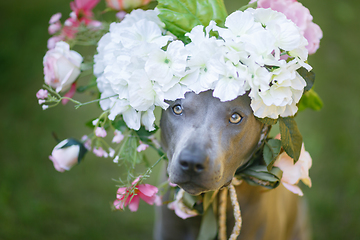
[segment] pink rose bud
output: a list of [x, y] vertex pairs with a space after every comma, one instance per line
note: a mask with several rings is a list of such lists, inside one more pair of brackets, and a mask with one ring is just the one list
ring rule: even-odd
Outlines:
[[53, 148], [52, 155], [48, 157], [53, 163], [56, 170], [60, 172], [64, 172], [66, 170], [70, 170], [72, 166], [80, 162], [80, 161], [83, 157], [87, 151], [83, 144], [74, 139], [70, 138], [71, 139], [66, 139], [62, 141]]
[[98, 137], [102, 137], [102, 138], [106, 137], [107, 133], [105, 129], [102, 127], [97, 127], [95, 131], [95, 135]]
[[45, 83], [52, 87], [56, 89], [57, 92], [64, 91], [68, 90], [74, 81], [76, 80], [80, 73], [80, 66], [83, 60], [82, 56], [78, 53], [74, 51], [70, 50], [69, 44], [65, 42], [61, 41], [56, 43], [55, 48], [48, 51], [44, 57], [43, 62], [44, 67]]
[[124, 10], [129, 11], [133, 9], [141, 7], [145, 5], [149, 4], [150, 0], [106, 0], [107, 6], [113, 9], [118, 10]]
[[39, 99], [44, 99], [48, 97], [48, 91], [43, 89], [41, 89], [36, 93], [36, 97]]

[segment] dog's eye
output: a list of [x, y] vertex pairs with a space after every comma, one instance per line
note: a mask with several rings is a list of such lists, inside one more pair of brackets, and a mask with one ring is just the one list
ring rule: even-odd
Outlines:
[[230, 118], [229, 121], [231, 123], [235, 124], [239, 123], [242, 119], [242, 117], [237, 113], [233, 113]]
[[172, 109], [175, 114], [178, 115], [182, 114], [183, 110], [181, 106], [182, 105], [177, 104], [179, 105], [175, 105]]

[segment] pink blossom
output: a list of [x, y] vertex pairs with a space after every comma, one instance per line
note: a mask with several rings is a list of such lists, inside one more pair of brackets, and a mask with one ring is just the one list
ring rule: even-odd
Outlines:
[[144, 144], [141, 140], [140, 142], [139, 140], [140, 144], [137, 148], [137, 151], [140, 152], [146, 150], [149, 146], [150, 145]]
[[[65, 97], [72, 98], [74, 95], [76, 91], [76, 82], [74, 82], [71, 86], [69, 91], [63, 96]], [[68, 103], [69, 99], [62, 99], [62, 104], [65, 105]]]
[[179, 217], [183, 219], [184, 219], [198, 215], [198, 212], [194, 210], [190, 209], [184, 204], [182, 199], [184, 195], [184, 190], [180, 189], [176, 195], [176, 200], [168, 204], [168, 208], [175, 211], [175, 214]]
[[[319, 47], [320, 40], [322, 37], [322, 32], [319, 26], [312, 22], [313, 18], [308, 8], [305, 7], [300, 3], [295, 0], [258, 0], [258, 8], [270, 8], [275, 11], [282, 12], [286, 17], [294, 22], [300, 29], [302, 33], [307, 40], [309, 44], [305, 47], [308, 49], [309, 54], [314, 54]], [[250, 3], [255, 2], [255, 0], [251, 0]]]
[[124, 139], [124, 135], [120, 132], [122, 131], [116, 130], [114, 132], [114, 136], [112, 140], [113, 143], [119, 143]]
[[84, 135], [81, 139], [82, 142], [84, 142], [84, 146], [87, 150], [91, 150], [91, 139], [86, 135]]
[[48, 49], [52, 49], [55, 48], [57, 42], [63, 41], [66, 38], [63, 36], [54, 36], [50, 38], [49, 38], [47, 42], [47, 47]]
[[108, 157], [108, 153], [101, 147], [97, 148], [95, 148], [94, 147], [93, 152], [96, 156], [101, 157], [107, 158]]
[[115, 150], [109, 147], [108, 151], [109, 149], [109, 155], [110, 157], [114, 157], [115, 153]]
[[311, 187], [311, 180], [309, 176], [309, 170], [312, 164], [312, 160], [310, 155], [306, 150], [303, 143], [299, 159], [294, 165], [294, 160], [290, 157], [284, 152], [280, 154], [277, 160], [275, 161], [274, 166], [279, 167], [283, 171], [283, 175], [281, 181], [284, 186], [289, 190], [301, 196], [303, 195], [302, 190], [296, 185], [300, 180], [307, 186]]
[[307, 47], [309, 54], [312, 54], [316, 52], [319, 47], [320, 43], [320, 39], [324, 36], [323, 35], [321, 28], [316, 24], [312, 22], [310, 22], [307, 28], [304, 33], [304, 37], [308, 40], [309, 44], [308, 43]]
[[127, 10], [127, 11], [149, 4], [150, 0], [136, 0], [138, 1], [130, 0], [106, 0], [106, 2], [108, 6], [109, 7], [116, 10]]
[[127, 13], [124, 11], [120, 11], [116, 13], [116, 16], [119, 20], [123, 20], [125, 17]]
[[[140, 198], [146, 202], [147, 204], [152, 205], [155, 203], [157, 205], [161, 204], [161, 200], [160, 200], [159, 196], [156, 195], [158, 191], [158, 188], [149, 184], [138, 184], [140, 177], [139, 177], [133, 181], [132, 186], [127, 188], [123, 187], [118, 189], [116, 199], [113, 204], [116, 209], [123, 209], [128, 206], [130, 210], [130, 211], [134, 212], [138, 210], [138, 209]], [[135, 186], [135, 190], [134, 193], [130, 193], [130, 190], [134, 188]]]
[[48, 91], [43, 89], [41, 89], [36, 93], [36, 97], [39, 99], [44, 99], [48, 97]]
[[38, 102], [39, 105], [43, 104], [47, 101], [43, 99], [39, 99]]
[[102, 127], [97, 127], [95, 130], [95, 135], [98, 137], [102, 137], [102, 138], [106, 137], [107, 134], [106, 130]]
[[59, 21], [62, 16], [62, 14], [61, 13], [57, 13], [55, 14], [50, 18], [49, 23], [49, 24], [53, 24]]
[[48, 27], [48, 31], [50, 35], [51, 33], [51, 35], [56, 33], [57, 32], [61, 30], [62, 26], [60, 22], [56, 22], [52, 24]]
[[64, 91], [68, 90], [74, 81], [76, 80], [80, 73], [80, 66], [83, 60], [82, 56], [78, 53], [70, 49], [69, 45], [65, 42], [59, 41], [61, 42], [57, 42], [55, 48], [48, 50], [43, 60], [44, 70], [44, 75], [45, 83], [52, 87], [56, 89], [57, 92]]
[[88, 19], [92, 17], [93, 16], [92, 9], [98, 4], [100, 0], [75, 0], [75, 1], [70, 3], [71, 10], [75, 12], [79, 20], [81, 20], [84, 18]]

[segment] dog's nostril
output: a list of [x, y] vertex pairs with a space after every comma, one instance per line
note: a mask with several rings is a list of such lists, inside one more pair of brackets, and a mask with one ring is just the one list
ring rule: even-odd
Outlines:
[[204, 170], [204, 166], [200, 164], [196, 164], [195, 167], [195, 169], [193, 169], [197, 172], [200, 172]]
[[186, 161], [180, 161], [180, 164], [183, 170], [188, 170], [189, 168], [189, 163]]

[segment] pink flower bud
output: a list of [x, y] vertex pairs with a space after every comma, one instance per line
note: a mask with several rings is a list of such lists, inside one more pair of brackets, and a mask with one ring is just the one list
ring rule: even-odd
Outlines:
[[102, 137], [102, 138], [106, 137], [107, 133], [105, 129], [102, 127], [97, 127], [95, 131], [95, 135], [98, 137]]
[[114, 132], [114, 138], [112, 140], [113, 143], [119, 143], [124, 139], [124, 135], [120, 132], [122, 131], [116, 130]]
[[65, 139], [55, 146], [52, 152], [52, 155], [48, 157], [53, 163], [56, 170], [60, 172], [64, 172], [66, 170], [70, 170], [73, 166], [79, 162], [86, 152], [86, 150], [83, 145], [79, 142], [73, 139]]
[[48, 31], [50, 35], [52, 35], [59, 31], [60, 31], [62, 26], [60, 22], [57, 22], [52, 24], [48, 27]]
[[140, 144], [137, 148], [137, 151], [140, 152], [145, 150], [150, 146], [146, 144], [145, 144], [141, 141], [140, 140]]
[[62, 15], [61, 13], [57, 13], [53, 15], [50, 19], [49, 24], [53, 24], [59, 21]]
[[44, 99], [48, 97], [48, 91], [43, 89], [41, 89], [36, 93], [36, 97], [39, 99]]

